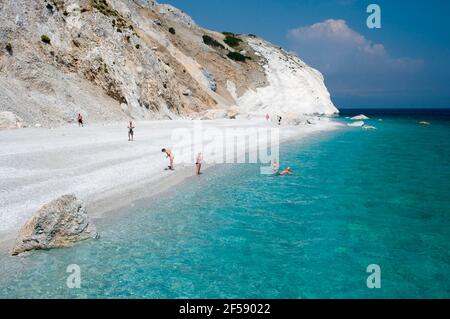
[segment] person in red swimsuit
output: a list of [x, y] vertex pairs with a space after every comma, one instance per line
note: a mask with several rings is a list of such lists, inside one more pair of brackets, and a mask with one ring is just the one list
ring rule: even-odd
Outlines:
[[287, 168], [280, 173], [280, 175], [291, 175], [293, 174], [290, 167]]

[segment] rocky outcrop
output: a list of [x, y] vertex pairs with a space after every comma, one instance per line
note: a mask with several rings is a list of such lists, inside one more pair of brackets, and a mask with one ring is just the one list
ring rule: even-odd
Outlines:
[[300, 117], [307, 114], [328, 115], [338, 114], [338, 110], [331, 101], [329, 92], [325, 86], [323, 75], [315, 69], [309, 66], [298, 57], [261, 39], [253, 38], [245, 39], [256, 56], [261, 58], [264, 61], [263, 66], [269, 85], [252, 90], [247, 91], [244, 95], [238, 98], [238, 103], [240, 107], [248, 113], [263, 115], [268, 114], [272, 117], [280, 116], [284, 117], [288, 116]]
[[7, 129], [20, 128], [24, 126], [24, 123], [22, 119], [14, 114], [14, 113], [6, 111], [2, 112], [0, 112], [0, 129]]
[[45, 205], [22, 227], [16, 240], [15, 245], [11, 251], [11, 255], [17, 255], [24, 252], [33, 250], [44, 249], [59, 248], [71, 246], [75, 243], [89, 239], [97, 238], [98, 234], [94, 225], [88, 215], [83, 203], [73, 195], [65, 195]]

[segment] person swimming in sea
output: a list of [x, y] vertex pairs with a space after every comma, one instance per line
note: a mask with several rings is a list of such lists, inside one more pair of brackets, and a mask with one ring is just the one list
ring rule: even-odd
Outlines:
[[279, 174], [281, 175], [291, 175], [293, 174], [290, 167], [288, 167]]
[[272, 166], [273, 170], [273, 174], [276, 176], [283, 175], [291, 175], [293, 174], [291, 169], [292, 168], [288, 167], [280, 172], [280, 170], [279, 163], [275, 160], [274, 159]]
[[169, 158], [169, 163], [170, 163], [168, 167], [169, 170], [174, 170], [174, 166], [173, 162], [174, 160], [174, 156], [171, 150], [163, 148], [161, 151], [162, 152], [166, 154], [166, 158]]
[[128, 141], [133, 141], [134, 139], [134, 130], [135, 126], [134, 128], [132, 121], [129, 122], [128, 131]]

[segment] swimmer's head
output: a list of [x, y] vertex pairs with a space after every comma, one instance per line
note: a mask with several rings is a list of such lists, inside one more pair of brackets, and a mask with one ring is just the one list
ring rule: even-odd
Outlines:
[[164, 153], [166, 152], [166, 149], [164, 148], [160, 151]]

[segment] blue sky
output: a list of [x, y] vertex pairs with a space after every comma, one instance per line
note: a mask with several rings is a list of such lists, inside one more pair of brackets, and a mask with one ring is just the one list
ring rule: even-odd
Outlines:
[[[450, 107], [450, 1], [446, 0], [411, 1], [401, 0], [381, 0], [377, 1], [351, 0], [229, 0], [225, 1], [213, 0], [161, 0], [160, 2], [169, 3], [190, 14], [199, 25], [213, 30], [255, 34], [298, 54], [304, 61], [319, 69], [324, 75], [333, 100], [338, 107]], [[370, 3], [377, 3], [381, 8], [382, 29], [369, 29], [366, 25], [367, 16], [366, 9]]]

